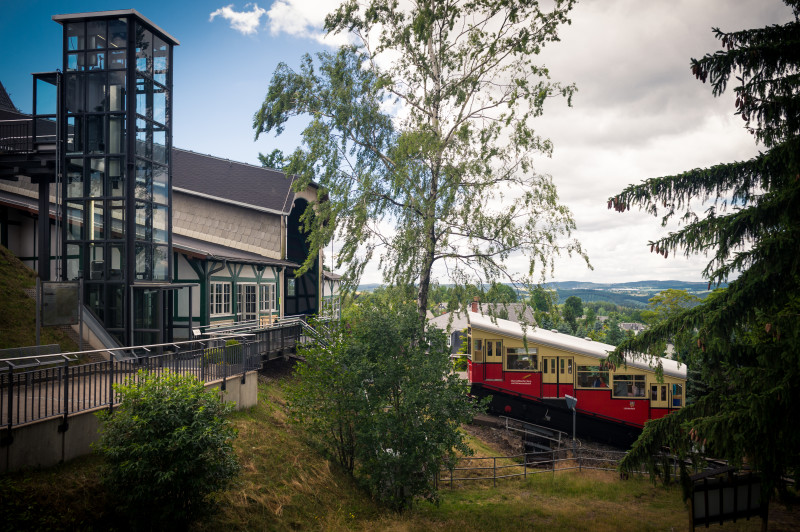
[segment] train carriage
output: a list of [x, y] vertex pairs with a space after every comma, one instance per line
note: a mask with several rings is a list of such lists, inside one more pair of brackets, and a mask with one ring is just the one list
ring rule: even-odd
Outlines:
[[646, 361], [628, 361], [625, 367], [614, 367], [607, 364], [605, 359], [614, 346], [530, 326], [526, 327], [516, 322], [493, 318], [477, 312], [469, 312], [468, 349], [470, 356], [468, 374], [473, 396], [492, 396], [491, 409], [496, 413], [554, 427], [567, 432], [572, 431], [572, 413], [566, 406], [565, 395], [577, 397], [578, 435], [628, 447], [638, 436], [646, 421], [662, 417], [684, 406], [685, 397], [686, 367], [671, 359], [660, 358], [664, 376], [659, 380], [655, 371]]

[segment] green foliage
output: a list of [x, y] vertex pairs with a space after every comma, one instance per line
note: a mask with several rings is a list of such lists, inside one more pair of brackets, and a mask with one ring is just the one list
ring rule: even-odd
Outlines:
[[[711, 254], [711, 259], [703, 272], [712, 285], [739, 274], [726, 289], [718, 290], [698, 305], [678, 312], [623, 345], [611, 357], [618, 363], [636, 351], [643, 352], [668, 339], [697, 330], [696, 367], [700, 369], [709, 393], [676, 415], [649, 423], [646, 438], [639, 439], [621, 467], [632, 470], [663, 445], [669, 445], [674, 453], [686, 454], [693, 444], [689, 437], [705, 442], [706, 452], [739, 464], [746, 460], [764, 475], [764, 495], [782, 485], [781, 477], [800, 478], [800, 429], [794, 420], [800, 408], [800, 337], [800, 276], [797, 247], [800, 236], [800, 108], [800, 61], [796, 52], [800, 43], [800, 1], [787, 0], [795, 18], [786, 24], [730, 33], [714, 30], [724, 49], [692, 61], [692, 73], [703, 81], [709, 80], [715, 95], [720, 95], [735, 76], [736, 111], [767, 150], [747, 161], [729, 163], [648, 180], [639, 185], [630, 186], [608, 202], [620, 212], [635, 204], [666, 222], [679, 215], [685, 226], [652, 243], [652, 250], [665, 256], [678, 252]], [[698, 198], [705, 203], [702, 215], [693, 211], [689, 201]]]
[[421, 330], [414, 302], [375, 298], [364, 299], [350, 311], [347, 324], [331, 333], [326, 345], [314, 345], [301, 351], [306, 361], [297, 367], [298, 379], [289, 396], [293, 419], [305, 425], [310, 436], [332, 451], [336, 460], [355, 475], [375, 497], [394, 509], [408, 508], [416, 496], [437, 500], [436, 478], [439, 470], [455, 452], [470, 453], [457, 427], [478, 412], [478, 406], [467, 400], [467, 385], [452, 374], [445, 335], [436, 328]]
[[209, 495], [226, 487], [238, 472], [239, 466], [232, 445], [237, 433], [224, 416], [233, 409], [233, 404], [223, 402], [215, 390], [206, 391], [203, 384], [193, 376], [170, 373], [156, 375], [143, 370], [123, 385], [113, 385], [120, 400], [120, 406], [114, 411], [103, 411], [98, 414], [102, 422], [99, 439], [94, 449], [104, 457], [103, 482], [109, 492], [118, 499], [115, 503], [128, 512], [132, 521], [145, 528], [171, 524], [184, 525], [210, 507]]
[[518, 298], [517, 291], [512, 287], [506, 284], [497, 282], [492, 282], [490, 287], [485, 296], [484, 301], [490, 303], [498, 303], [505, 304], [517, 302]]
[[[493, 0], [423, 1], [403, 11], [394, 0], [372, 0], [363, 5], [347, 0], [326, 18], [326, 30], [335, 34], [350, 33], [359, 44], [312, 57], [305, 55], [298, 72], [281, 63], [273, 74], [265, 100], [252, 121], [257, 136], [267, 132], [281, 133], [289, 120], [301, 115], [308, 119], [301, 147], [287, 157], [286, 171], [297, 175], [294, 186], [301, 191], [314, 179], [320, 184], [318, 200], [302, 218], [309, 232], [310, 258], [335, 236], [341, 247], [336, 268], [349, 264], [349, 279], [356, 284], [369, 260], [380, 250], [384, 278], [393, 285], [417, 285], [417, 308], [420, 321], [424, 321], [434, 264], [446, 267], [452, 280], [460, 285], [513, 277], [503, 264], [513, 252], [527, 257], [526, 277], [551, 273], [555, 255], [564, 252], [585, 257], [579, 244], [569, 237], [575, 226], [570, 211], [560, 204], [551, 177], [533, 172], [533, 156], [551, 154], [551, 142], [535, 133], [532, 120], [543, 112], [544, 101], [557, 95], [570, 100], [576, 87], [551, 81], [548, 70], [533, 62], [543, 46], [558, 40], [558, 26], [567, 23], [574, 0], [554, 0], [546, 10], [535, 3], [498, 3]], [[506, 198], [506, 204], [498, 209], [496, 200]]]
[[571, 326], [574, 331], [577, 327], [577, 320], [583, 316], [583, 304], [580, 298], [576, 296], [570, 296], [565, 302], [562, 311], [562, 315], [565, 321]]

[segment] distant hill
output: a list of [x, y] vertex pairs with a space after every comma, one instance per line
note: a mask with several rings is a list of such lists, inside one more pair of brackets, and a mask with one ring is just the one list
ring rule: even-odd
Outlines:
[[[574, 281], [552, 282], [544, 284], [546, 288], [557, 291], [559, 304], [563, 303], [570, 295], [580, 297], [582, 301], [589, 302], [606, 301], [622, 306], [637, 308], [646, 307], [650, 298], [662, 291], [668, 289], [685, 290], [703, 299], [710, 292], [707, 282], [696, 282], [672, 280], [646, 280], [642, 281], [615, 283], [601, 283]], [[381, 285], [376, 283], [359, 285], [359, 291], [370, 292]]]

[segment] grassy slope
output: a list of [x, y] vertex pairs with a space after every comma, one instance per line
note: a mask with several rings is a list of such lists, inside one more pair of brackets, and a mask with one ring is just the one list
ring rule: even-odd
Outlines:
[[[280, 384], [260, 385], [259, 406], [232, 416], [240, 432], [236, 445], [244, 470], [233, 487], [219, 496], [216, 514], [195, 524], [195, 530], [390, 530], [394, 531], [561, 530], [687, 530], [687, 513], [677, 488], [665, 488], [641, 479], [622, 481], [613, 473], [596, 472], [541, 474], [525, 480], [501, 480], [495, 489], [490, 481], [451, 491], [443, 488], [440, 506], [421, 502], [411, 511], [399, 515], [384, 511], [359, 490], [352, 480], [308, 446], [294, 427], [287, 425]], [[88, 457], [51, 469], [0, 476], [0, 493], [4, 516], [0, 529], [107, 530], [120, 525], [99, 484], [99, 459]], [[760, 520], [725, 525], [725, 530], [760, 530]], [[476, 441], [478, 455], [492, 455], [492, 449]], [[779, 519], [770, 520], [771, 529], [790, 529]]]
[[[12, 253], [0, 245], [0, 349], [4, 348], [36, 345], [35, 300], [29, 297], [23, 292], [23, 288], [34, 288], [36, 275], [33, 271], [28, 268]], [[77, 351], [78, 345], [56, 327], [41, 328], [41, 344], [59, 344], [63, 352]]]

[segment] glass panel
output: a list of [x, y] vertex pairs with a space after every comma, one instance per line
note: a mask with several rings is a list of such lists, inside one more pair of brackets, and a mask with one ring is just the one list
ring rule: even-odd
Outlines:
[[127, 23], [125, 19], [109, 19], [108, 21], [109, 48], [125, 48], [127, 44]]
[[153, 117], [153, 83], [149, 79], [137, 77], [136, 82], [136, 113], [150, 119]]
[[90, 52], [86, 54], [86, 70], [106, 70], [105, 56], [106, 58], [105, 52]]
[[167, 160], [166, 135], [164, 128], [157, 128], [153, 134], [153, 148], [152, 157], [154, 161], [166, 164]]
[[71, 280], [79, 278], [81, 273], [80, 246], [72, 244], [67, 244], [67, 271], [66, 276], [67, 280]]
[[167, 81], [167, 75], [169, 56], [168, 58], [169, 49], [167, 44], [157, 36], [154, 35], [154, 39], [153, 43], [154, 47], [153, 70], [154, 74], [154, 80], [159, 83], [166, 85]]
[[67, 240], [84, 240], [83, 228], [84, 226], [83, 219], [83, 203], [73, 202], [67, 202], [66, 215], [67, 213]]
[[66, 148], [68, 153], [83, 153], [83, 117], [71, 115], [67, 119], [67, 137]]
[[107, 48], [106, 29], [106, 20], [92, 20], [87, 22], [87, 48], [92, 49]]
[[125, 87], [126, 81], [126, 76], [124, 71], [117, 71], [109, 73], [109, 86], [108, 90], [109, 110], [112, 111], [124, 111], [126, 107], [125, 95], [126, 91]]
[[158, 205], [154, 205], [152, 211], [152, 239], [154, 243], [168, 243], [168, 218], [169, 208], [166, 206]]
[[152, 60], [153, 56], [152, 43], [152, 33], [137, 23], [136, 30], [136, 69], [139, 71], [150, 73], [152, 72]]
[[109, 117], [109, 140], [108, 153], [116, 153], [125, 154], [125, 119], [123, 115], [113, 115]]
[[113, 240], [120, 240], [124, 239], [125, 230], [124, 223], [125, 214], [124, 201], [111, 201], [111, 206], [110, 211], [109, 222], [111, 225], [109, 238]]
[[105, 238], [104, 223], [104, 204], [102, 200], [95, 201], [87, 201], [88, 215], [88, 231], [87, 240], [100, 240]]
[[83, 176], [83, 159], [76, 158], [66, 159], [67, 173], [67, 197], [84, 197]]
[[124, 327], [123, 314], [124, 305], [123, 286], [118, 284], [106, 285], [107, 295], [107, 314], [105, 324], [106, 328], [120, 328]]
[[66, 91], [66, 108], [68, 113], [73, 113], [77, 114], [85, 112], [84, 101], [83, 80], [83, 76], [75, 73], [68, 73], [65, 75]]
[[123, 258], [123, 245], [121, 244], [108, 245], [109, 253], [108, 259], [109, 275], [109, 279], [114, 280], [118, 280], [122, 279], [123, 263], [122, 256]]
[[153, 120], [162, 124], [166, 124], [166, 89], [154, 84], [153, 87]]
[[66, 69], [68, 71], [80, 71], [84, 69], [84, 55], [81, 51], [80, 53], [73, 53], [67, 54]]
[[136, 123], [136, 148], [135, 155], [147, 158], [152, 158], [152, 146], [153, 140], [152, 123], [137, 118]]
[[108, 158], [108, 170], [107, 174], [108, 178], [108, 188], [106, 194], [113, 197], [121, 197], [125, 195], [124, 186], [124, 178], [122, 170], [122, 163], [121, 159], [113, 157]]
[[90, 184], [89, 196], [94, 197], [102, 197], [104, 194], [103, 186], [105, 181], [105, 161], [101, 158], [94, 158], [90, 160], [89, 180]]
[[81, 22], [66, 23], [67, 46], [67, 50], [80, 50], [85, 48], [85, 24]]
[[153, 280], [168, 280], [168, 246], [153, 246]]
[[[136, 243], [135, 248], [135, 278], [138, 280], [150, 280], [152, 277], [152, 246], [142, 243]], [[138, 217], [138, 210], [137, 212], [137, 219]]]
[[152, 204], [148, 202], [143, 202], [137, 201], [135, 211], [135, 231], [136, 239], [150, 241], [152, 236], [151, 227], [152, 229], [152, 219], [151, 214], [152, 208]]
[[153, 196], [152, 171], [152, 163], [137, 159], [136, 162], [136, 176], [135, 199], [150, 201]]
[[102, 112], [107, 110], [106, 85], [106, 73], [92, 73], [87, 76], [87, 102], [86, 106], [87, 112]]
[[91, 280], [105, 280], [104, 246], [103, 244], [89, 244], [90, 273], [89, 278]]
[[101, 154], [105, 152], [104, 119], [106, 118], [102, 115], [90, 115], [86, 117], [87, 133], [87, 152]]
[[164, 204], [168, 204], [168, 167], [156, 164], [152, 165], [153, 169], [152, 186], [153, 201]]
[[577, 378], [578, 386], [580, 387], [609, 388], [609, 376], [607, 370], [601, 370], [600, 366], [577, 366]]
[[121, 50], [109, 50], [109, 62], [108, 69], [123, 69], [126, 67], [127, 51], [123, 49]]
[[104, 301], [104, 290], [105, 286], [102, 284], [92, 283], [87, 285], [87, 302], [89, 307], [97, 317], [99, 320], [104, 321], [105, 308]]

